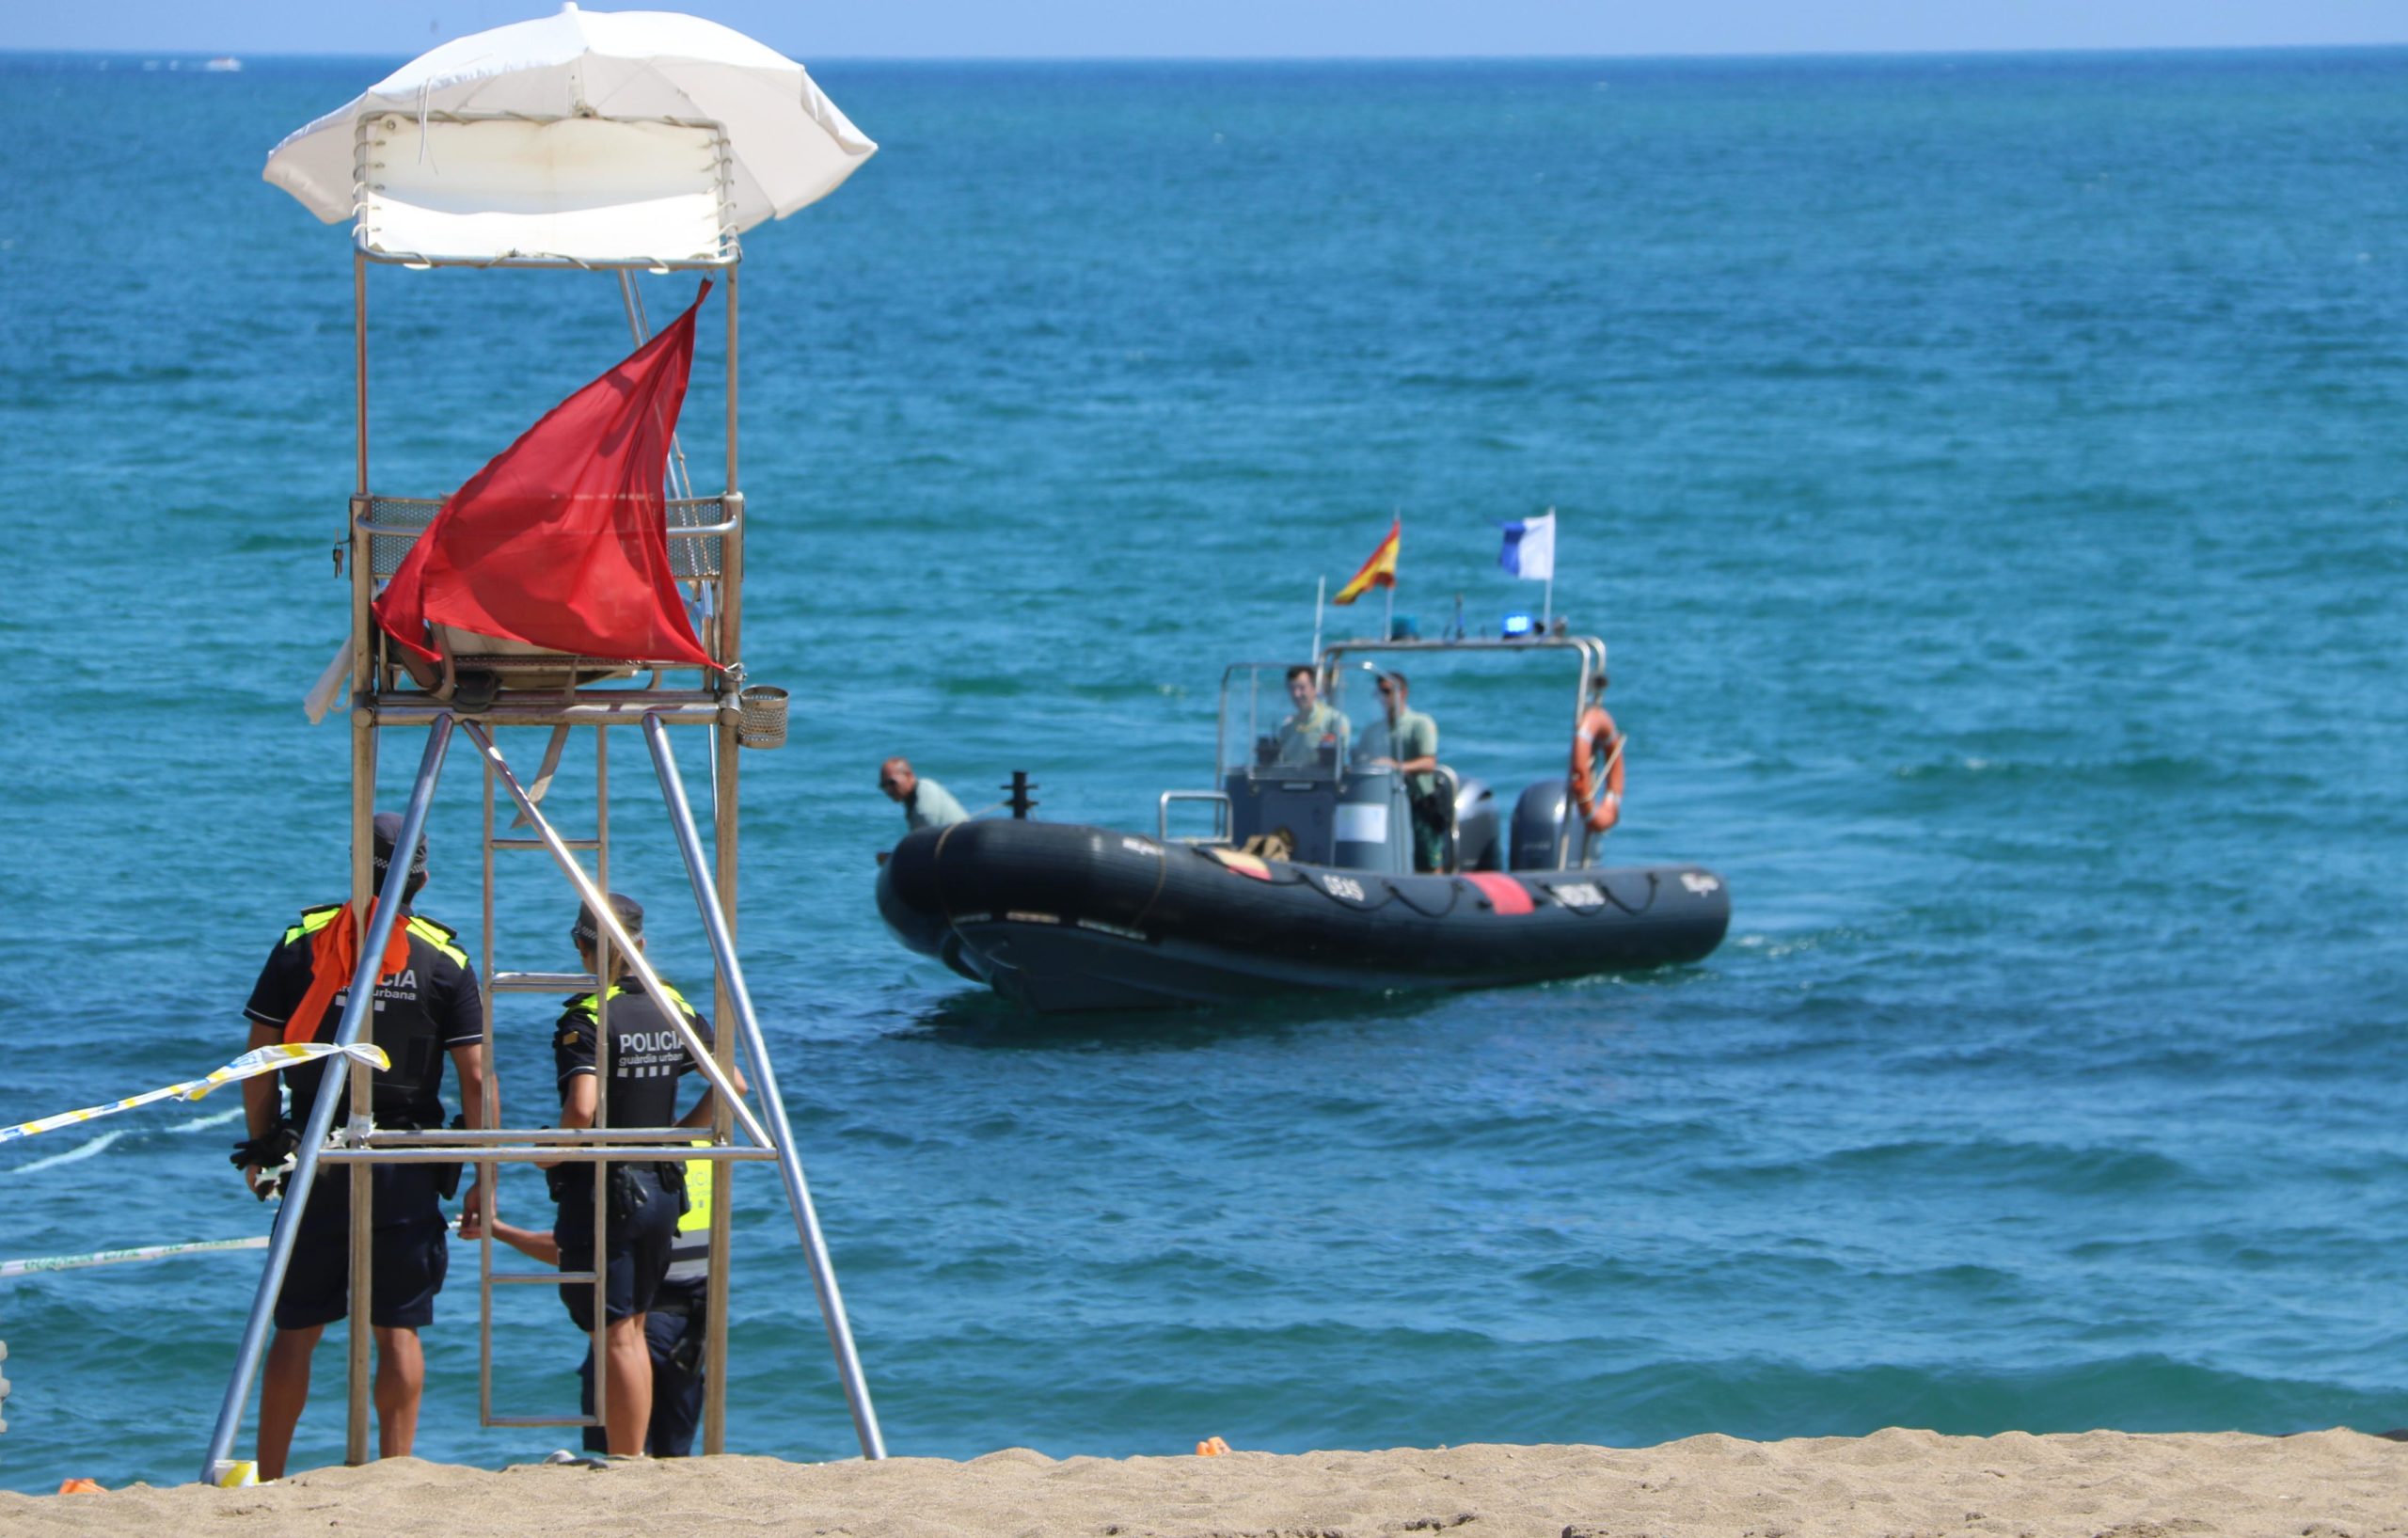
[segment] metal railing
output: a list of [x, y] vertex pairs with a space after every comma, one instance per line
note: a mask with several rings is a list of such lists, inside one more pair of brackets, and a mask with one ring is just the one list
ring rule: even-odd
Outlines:
[[[265, 1350], [270, 1324], [320, 1168], [348, 1169], [354, 1181], [352, 1317], [364, 1320], [369, 1310], [371, 1198], [361, 1188], [372, 1165], [473, 1164], [483, 1212], [494, 1213], [497, 1167], [504, 1164], [578, 1164], [594, 1165], [595, 1266], [579, 1272], [498, 1271], [490, 1222], [480, 1235], [480, 1419], [489, 1426], [603, 1425], [609, 1415], [604, 1267], [608, 1168], [611, 1163], [776, 1162], [796, 1220], [864, 1457], [884, 1458], [884, 1444], [764, 1038], [744, 979], [719, 885], [733, 868], [707, 864], [666, 738], [674, 710], [610, 718], [621, 724], [641, 720], [719, 972], [722, 1016], [737, 1022], [733, 1041], [706, 1045], [682, 1010], [665, 1009], [689, 1057], [718, 1094], [711, 1139], [698, 1145], [694, 1129], [608, 1127], [608, 990], [597, 988], [597, 1102], [594, 1127], [508, 1130], [496, 1126], [499, 1088], [488, 1071], [480, 1129], [389, 1131], [373, 1127], [364, 1073], [349, 1080], [353, 1112], [341, 1134], [331, 1126], [346, 1077], [330, 1069], [321, 1079], [202, 1468], [209, 1480], [230, 1458]], [[503, 758], [483, 720], [460, 720], [438, 706], [395, 848], [412, 848], [420, 837], [454, 725], [473, 741], [485, 762], [485, 1044], [491, 1063], [493, 998], [502, 992], [596, 984], [592, 975], [498, 971], [493, 965], [492, 859], [502, 848], [544, 848], [598, 923], [597, 963], [609, 975], [614, 956], [657, 999], [671, 995], [607, 899], [610, 832], [607, 747], [597, 746], [595, 834], [591, 839], [563, 838]], [[493, 1407], [493, 1292], [496, 1285], [586, 1283], [594, 1287], [595, 1399], [593, 1413], [571, 1416], [499, 1415]], [[334, 1039], [345, 1045], [360, 1039], [411, 862], [394, 858], [388, 867]], [[714, 1181], [706, 1377], [711, 1402], [707, 1451], [723, 1446], [728, 1181]], [[350, 1461], [364, 1460], [367, 1385], [364, 1353], [354, 1352]], [[498, 838], [493, 831], [494, 787], [505, 792], [534, 836]], [[739, 1043], [763, 1094], [759, 1116], [737, 1095], [730, 1070]], [[577, 859], [580, 848], [597, 855], [598, 881]]]

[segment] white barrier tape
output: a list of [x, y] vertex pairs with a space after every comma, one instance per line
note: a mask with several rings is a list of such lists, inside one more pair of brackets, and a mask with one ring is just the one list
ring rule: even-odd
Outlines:
[[220, 1086], [293, 1066], [296, 1062], [335, 1054], [344, 1054], [381, 1071], [390, 1067], [384, 1051], [371, 1044], [277, 1043], [253, 1050], [198, 1080], [183, 1082], [102, 1105], [72, 1111], [18, 1125], [0, 1128], [0, 1143], [89, 1121], [149, 1103], [169, 1099], [198, 1102]]
[[[264, 1249], [272, 1242], [267, 1234], [246, 1238], [182, 1243], [100, 1251], [78, 1255], [35, 1258], [0, 1261], [0, 1279], [126, 1262], [145, 1261], [196, 1253]], [[447, 1230], [457, 1233], [460, 1219], [451, 1218], [446, 1220]], [[6, 1358], [5, 1343], [0, 1343], [0, 1358]]]
[[271, 1242], [266, 1234], [246, 1238], [162, 1245], [95, 1252], [82, 1255], [37, 1258], [0, 1261], [0, 1278], [119, 1263], [148, 1261], [200, 1252], [261, 1249]]

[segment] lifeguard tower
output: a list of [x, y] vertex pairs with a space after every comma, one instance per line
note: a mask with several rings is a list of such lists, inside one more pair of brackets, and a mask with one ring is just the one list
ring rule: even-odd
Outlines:
[[[410, 862], [396, 858], [380, 894], [371, 877], [377, 759], [388, 734], [424, 735], [397, 848], [417, 846], [455, 734], [476, 749], [483, 779], [480, 969], [488, 1061], [498, 997], [515, 992], [605, 994], [594, 975], [511, 968], [495, 937], [496, 855], [544, 852], [601, 923], [604, 975], [615, 952], [657, 997], [661, 982], [602, 896], [610, 888], [610, 743], [632, 734], [646, 750], [715, 964], [716, 1050], [677, 1021], [719, 1097], [709, 1129], [610, 1129], [605, 1100], [590, 1130], [499, 1129], [490, 1075], [482, 1130], [382, 1130], [372, 1122], [370, 1069], [350, 1073], [349, 1116], [334, 1125], [341, 1077], [329, 1070], [309, 1115], [202, 1473], [214, 1481], [231, 1458], [309, 1192], [322, 1165], [348, 1168], [352, 1231], [347, 1462], [369, 1459], [372, 1165], [468, 1161], [488, 1213], [499, 1165], [541, 1160], [594, 1164], [596, 1233], [602, 1231], [610, 1162], [775, 1162], [800, 1237], [863, 1454], [884, 1457], [882, 1439], [735, 942], [740, 768], [744, 753], [784, 743], [784, 692], [747, 685], [741, 663], [746, 502], [738, 485], [738, 272], [742, 232], [827, 196], [875, 151], [797, 63], [719, 24], [672, 13], [582, 13], [569, 4], [557, 15], [461, 39], [427, 54], [277, 147], [265, 174], [325, 221], [353, 224], [356, 388], [355, 483], [342, 550], [351, 598], [351, 640], [320, 691], [349, 708], [352, 922], [364, 922], [338, 1042], [360, 1040]], [[725, 322], [725, 486], [698, 496], [677, 452], [657, 501], [675, 587], [711, 667], [675, 657], [583, 655], [446, 635], [439, 674], [413, 678], [370, 608], [446, 502], [376, 484], [369, 432], [370, 269], [525, 267], [614, 275], [637, 342], [650, 332], [633, 274], [700, 272], [719, 284]], [[493, 1302], [497, 1286], [593, 1284], [595, 1361], [602, 1361], [602, 1274], [533, 1271], [499, 1258], [489, 1228], [479, 1247], [481, 1418], [486, 1426], [600, 1425], [609, 1375], [596, 1371], [594, 1415], [503, 1413], [494, 1403]], [[725, 1449], [730, 1179], [712, 1181], [705, 1451]], [[707, 737], [713, 847], [706, 852], [681, 780], [673, 737]], [[573, 821], [544, 803], [544, 784], [580, 745], [591, 753], [594, 805]], [[496, 746], [499, 726], [550, 728], [541, 771], [523, 777]], [[729, 1073], [740, 1039], [759, 1112], [731, 1092]]]

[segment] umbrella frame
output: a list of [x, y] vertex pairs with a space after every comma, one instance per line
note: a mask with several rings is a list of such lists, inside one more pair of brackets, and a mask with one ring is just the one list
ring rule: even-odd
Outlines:
[[[730, 277], [742, 257], [731, 189], [733, 152], [723, 125], [714, 120], [670, 118], [616, 118], [592, 114], [545, 116], [517, 113], [432, 112], [404, 114], [388, 108], [359, 114], [354, 128], [354, 246], [367, 261], [420, 270], [436, 267], [563, 268], [591, 271], [639, 270], [659, 273], [680, 270], [728, 270]], [[718, 252], [711, 256], [663, 257], [637, 254], [613, 260], [527, 252], [486, 257], [432, 254], [382, 248], [372, 244], [364, 221], [374, 190], [374, 136], [380, 122], [404, 119], [423, 129], [434, 124], [472, 126], [483, 122], [508, 122], [542, 126], [574, 119], [605, 123], [653, 124], [710, 133], [714, 150], [713, 179], [719, 212]]]

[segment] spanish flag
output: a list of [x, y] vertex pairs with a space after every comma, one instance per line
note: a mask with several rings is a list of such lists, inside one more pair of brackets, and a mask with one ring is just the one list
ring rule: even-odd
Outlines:
[[1349, 605], [1371, 587], [1394, 588], [1401, 538], [1401, 518], [1392, 523], [1390, 531], [1371, 556], [1331, 601], [1339, 605]]

